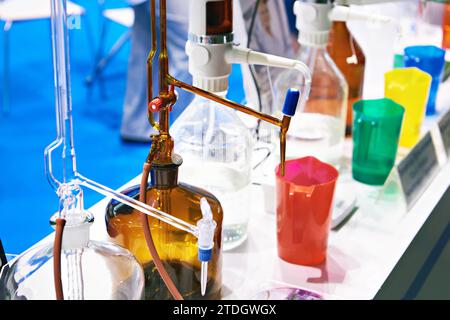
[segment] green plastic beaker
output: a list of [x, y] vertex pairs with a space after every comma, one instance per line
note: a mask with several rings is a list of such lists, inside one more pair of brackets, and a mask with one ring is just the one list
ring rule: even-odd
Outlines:
[[420, 130], [425, 114], [432, 78], [429, 74], [415, 67], [409, 68], [399, 68], [385, 73], [385, 97], [391, 99], [405, 108], [405, 117], [400, 138], [400, 146], [409, 148], [414, 146], [418, 141], [420, 137]]
[[360, 100], [353, 105], [354, 116], [353, 127], [353, 146], [352, 169], [353, 178], [358, 181], [371, 185], [383, 185], [387, 178], [395, 163], [399, 139], [404, 113], [404, 108], [400, 105], [389, 99], [366, 100]]

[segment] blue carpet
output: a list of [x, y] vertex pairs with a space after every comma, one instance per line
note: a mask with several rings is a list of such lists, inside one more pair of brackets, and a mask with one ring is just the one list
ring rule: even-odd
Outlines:
[[[54, 90], [50, 34], [50, 25], [48, 19], [14, 24], [10, 32], [10, 90], [11, 110], [7, 116], [0, 115], [0, 237], [7, 253], [20, 253], [48, 234], [52, 231], [48, 223], [49, 218], [58, 208], [58, 199], [45, 178], [43, 150], [55, 137]], [[99, 40], [99, 21], [96, 1], [88, 0], [74, 1], [86, 8], [88, 14], [81, 22], [81, 30], [71, 30], [71, 72], [76, 146], [79, 171], [90, 178], [113, 188], [117, 188], [124, 184], [139, 173], [143, 161], [149, 149], [148, 145], [121, 142], [119, 131], [125, 87], [128, 57], [130, 48], [129, 43], [125, 46], [106, 69], [104, 75], [104, 83], [106, 98], [102, 98], [98, 85], [89, 90], [83, 82], [92, 69], [94, 52]], [[234, 87], [232, 99], [240, 102], [243, 96], [240, 69], [235, 67], [230, 84]], [[107, 35], [106, 48], [110, 47], [119, 36], [126, 30], [122, 27], [111, 23]], [[86, 209], [103, 198], [94, 192], [86, 191], [85, 196]], [[109, 0], [107, 6], [116, 7], [126, 5], [124, 0]], [[89, 45], [89, 32], [93, 37], [93, 45]], [[3, 50], [0, 50], [0, 59], [3, 59]], [[0, 83], [0, 93], [4, 84]]]

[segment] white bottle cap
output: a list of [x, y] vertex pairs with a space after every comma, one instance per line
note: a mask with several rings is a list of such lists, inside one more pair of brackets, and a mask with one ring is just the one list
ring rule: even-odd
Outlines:
[[323, 47], [327, 45], [332, 23], [329, 17], [329, 13], [333, 7], [331, 3], [305, 3], [307, 2], [296, 1], [294, 5], [294, 12], [297, 17], [296, 22], [296, 26], [299, 31], [299, 36], [298, 40], [301, 45], [316, 47]]
[[217, 78], [203, 77], [194, 74], [193, 79], [193, 85], [199, 88], [212, 93], [224, 92], [228, 90], [229, 83], [228, 79], [228, 75], [224, 77]]

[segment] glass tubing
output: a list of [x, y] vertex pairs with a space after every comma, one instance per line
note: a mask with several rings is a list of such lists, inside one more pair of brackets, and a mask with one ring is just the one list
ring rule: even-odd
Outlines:
[[[85, 177], [77, 171], [75, 150], [73, 136], [72, 104], [71, 95], [69, 53], [69, 43], [67, 25], [67, 0], [51, 0], [51, 14], [52, 46], [54, 70], [55, 93], [56, 101], [55, 105], [56, 109], [56, 124], [57, 138], [45, 150], [44, 154], [45, 158], [45, 170], [48, 182], [61, 198], [61, 187], [69, 185], [80, 185], [93, 190], [103, 195], [114, 199], [146, 214], [194, 235], [198, 238], [198, 228], [165, 212], [159, 210], [100, 184]], [[62, 145], [62, 182], [57, 179], [53, 173], [52, 160], [52, 153]], [[78, 198], [79, 194], [73, 194], [73, 198]]]

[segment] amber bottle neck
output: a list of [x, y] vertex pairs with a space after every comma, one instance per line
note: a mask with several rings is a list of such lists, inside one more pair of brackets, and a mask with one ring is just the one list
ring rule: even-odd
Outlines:
[[162, 189], [175, 188], [178, 184], [178, 167], [174, 168], [152, 168], [150, 174], [150, 183], [153, 188]]
[[158, 163], [156, 160], [152, 165], [150, 173], [150, 184], [153, 188], [162, 189], [174, 188], [174, 187], [178, 186], [178, 171], [179, 167], [182, 163], [182, 157], [176, 154], [172, 154], [170, 163]]

